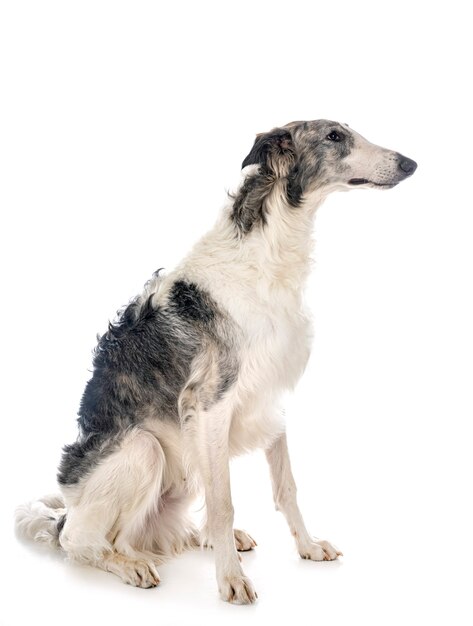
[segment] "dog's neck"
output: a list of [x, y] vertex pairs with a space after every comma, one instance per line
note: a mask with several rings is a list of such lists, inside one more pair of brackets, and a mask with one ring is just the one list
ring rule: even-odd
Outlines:
[[264, 223], [256, 224], [248, 233], [239, 231], [233, 216], [233, 202], [226, 206], [213, 229], [198, 242], [178, 270], [204, 287], [212, 287], [213, 292], [221, 293], [224, 300], [241, 297], [251, 301], [260, 300], [276, 302], [274, 298], [299, 303], [311, 264], [312, 236], [314, 213], [324, 199], [320, 194], [312, 196], [298, 207], [288, 206], [283, 181], [277, 181], [266, 198]]
[[312, 235], [315, 207], [310, 209], [304, 205], [296, 208], [289, 206], [286, 198], [284, 182], [278, 180], [265, 201], [265, 216], [264, 223], [258, 224], [251, 232], [240, 235], [235, 249], [243, 262], [249, 262], [254, 269], [254, 279], [258, 285], [272, 291], [286, 290], [299, 291], [303, 288], [310, 266], [312, 247]]

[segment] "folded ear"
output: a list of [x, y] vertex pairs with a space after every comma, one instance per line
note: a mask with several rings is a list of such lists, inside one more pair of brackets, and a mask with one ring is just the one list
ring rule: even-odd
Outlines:
[[287, 129], [277, 128], [269, 132], [257, 135], [255, 142], [250, 152], [244, 160], [241, 167], [243, 168], [251, 164], [257, 164], [262, 166], [278, 177], [285, 177], [289, 172], [296, 159], [296, 153], [291, 133]]

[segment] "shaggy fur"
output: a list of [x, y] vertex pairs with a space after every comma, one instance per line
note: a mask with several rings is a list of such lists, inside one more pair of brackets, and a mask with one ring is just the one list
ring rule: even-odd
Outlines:
[[[259, 136], [243, 164], [243, 181], [216, 223], [175, 270], [164, 277], [157, 272], [139, 295], [99, 339], [94, 358], [94, 369], [80, 404], [78, 440], [64, 448], [58, 475], [62, 495], [48, 497], [17, 509], [17, 529], [25, 536], [62, 548], [69, 556], [117, 574], [127, 583], [147, 588], [158, 584], [157, 563], [199, 543], [214, 547], [218, 586], [222, 599], [237, 603], [253, 603], [257, 596], [249, 579], [244, 574], [236, 551], [254, 548], [255, 541], [243, 531], [233, 531], [233, 509], [230, 492], [229, 457], [258, 447], [266, 450], [276, 506], [285, 516], [301, 556], [313, 560], [333, 560], [342, 553], [330, 543], [309, 536], [297, 504], [279, 401], [282, 391], [293, 387], [304, 370], [309, 354], [311, 326], [302, 304], [302, 293], [309, 266], [313, 217], [317, 208], [330, 192], [358, 187], [390, 188], [413, 173], [417, 164], [398, 153], [375, 146], [344, 125], [325, 120], [292, 123]], [[208, 525], [199, 533], [188, 516], [189, 505], [199, 491], [205, 494]]]

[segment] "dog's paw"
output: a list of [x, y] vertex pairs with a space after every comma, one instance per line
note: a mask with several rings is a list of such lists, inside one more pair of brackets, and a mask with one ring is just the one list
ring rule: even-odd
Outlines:
[[242, 574], [238, 575], [224, 577], [219, 586], [220, 597], [225, 601], [235, 604], [251, 604], [255, 602], [258, 596], [257, 595], [250, 580]]
[[327, 541], [323, 540], [314, 540], [307, 544], [298, 546], [299, 553], [302, 558], [317, 561], [329, 561], [334, 560], [343, 555], [341, 551]]
[[149, 588], [156, 587], [160, 582], [160, 578], [156, 566], [152, 560], [138, 559], [132, 559], [123, 555], [117, 554], [113, 554], [107, 558], [103, 568], [121, 577], [122, 581], [133, 586], [144, 588]]
[[160, 582], [160, 578], [157, 570], [155, 566], [152, 562], [141, 561], [137, 561], [134, 566], [134, 574], [130, 584], [143, 588], [149, 588], [156, 587]]
[[243, 552], [252, 550], [257, 544], [253, 538], [249, 534], [242, 530], [234, 529], [234, 534], [236, 549]]
[[[253, 538], [249, 534], [242, 530], [234, 529], [234, 536], [236, 549], [239, 551], [248, 551], [252, 549], [258, 545]], [[200, 545], [204, 548], [208, 549], [212, 549], [213, 545], [211, 540], [209, 536], [207, 528], [204, 528], [200, 535]]]
[[156, 587], [160, 582], [160, 578], [158, 572], [154, 563], [142, 560], [137, 560], [128, 566], [127, 571], [122, 573], [122, 579], [127, 583], [134, 586], [144, 588], [149, 588]]

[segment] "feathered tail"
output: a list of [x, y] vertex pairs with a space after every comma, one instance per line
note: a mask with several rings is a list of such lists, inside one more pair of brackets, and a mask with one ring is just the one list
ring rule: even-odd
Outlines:
[[20, 506], [16, 509], [15, 516], [15, 528], [19, 536], [39, 542], [46, 543], [55, 548], [60, 547], [59, 540], [59, 536], [66, 519], [66, 511], [64, 501], [60, 495], [52, 495], [44, 497], [37, 501], [30, 502]]

